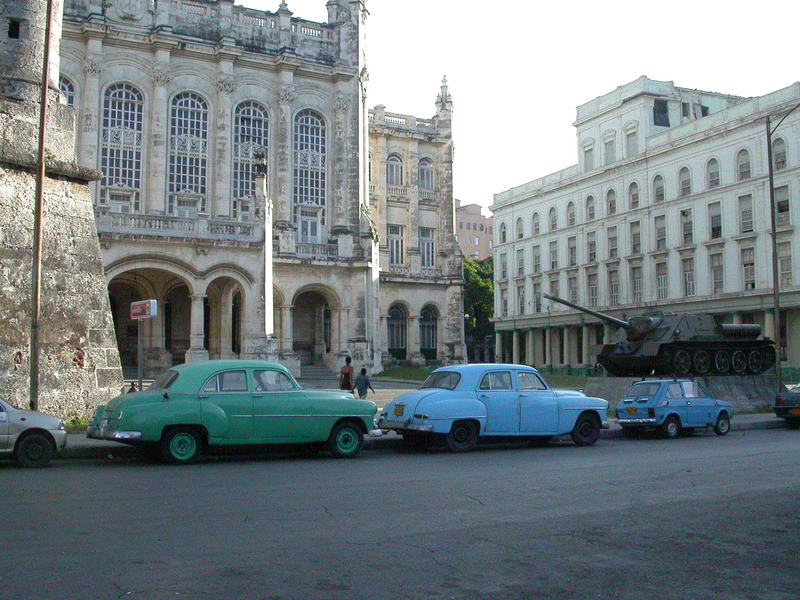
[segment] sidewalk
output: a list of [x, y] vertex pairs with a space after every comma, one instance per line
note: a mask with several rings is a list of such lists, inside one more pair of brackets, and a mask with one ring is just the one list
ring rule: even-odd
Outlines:
[[[58, 456], [64, 459], [101, 459], [108, 460], [120, 458], [129, 458], [139, 456], [135, 448], [114, 442], [88, 439], [84, 434], [69, 434], [66, 448]], [[771, 414], [734, 415], [731, 421], [731, 432], [765, 429], [777, 429], [786, 427], [784, 420], [778, 418]], [[401, 436], [390, 432], [379, 438], [365, 437], [365, 450], [396, 448], [401, 446]], [[613, 439], [622, 437], [622, 430], [615, 419], [609, 419], [610, 429], [601, 431], [601, 439]], [[377, 402], [379, 409], [392, 398], [384, 399], [389, 396], [389, 390], [377, 390], [379, 398]]]

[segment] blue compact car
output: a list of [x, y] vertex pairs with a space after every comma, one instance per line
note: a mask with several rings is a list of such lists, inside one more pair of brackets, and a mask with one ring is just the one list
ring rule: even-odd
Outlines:
[[671, 439], [682, 435], [687, 436], [692, 434], [696, 428], [712, 427], [717, 435], [725, 435], [729, 432], [732, 413], [729, 402], [711, 398], [703, 386], [694, 381], [682, 379], [644, 381], [636, 383], [630, 388], [616, 409], [618, 421], [626, 435], [645, 428], [659, 428], [665, 438]]
[[607, 428], [608, 401], [590, 397], [576, 391], [552, 390], [535, 368], [522, 365], [506, 364], [471, 364], [446, 367], [434, 370], [419, 390], [401, 395], [383, 408], [377, 423], [379, 429], [398, 432], [410, 446], [424, 446], [438, 438], [444, 439], [451, 451], [462, 452], [472, 449], [480, 436], [528, 437], [536, 445], [547, 443], [553, 436], [569, 434], [577, 445], [591, 445], [598, 439], [601, 428]]

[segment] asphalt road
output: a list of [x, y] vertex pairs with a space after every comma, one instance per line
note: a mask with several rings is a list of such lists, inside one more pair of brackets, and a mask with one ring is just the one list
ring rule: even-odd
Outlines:
[[242, 458], [223, 457], [188, 467], [168, 467], [135, 461], [57, 461], [45, 470], [22, 470], [9, 463], [0, 464], [0, 493], [2, 497], [0, 595], [2, 600], [175, 599], [253, 600], [468, 599], [596, 598], [609, 599], [796, 599], [800, 593], [800, 432], [787, 430], [734, 432], [722, 438], [707, 434], [679, 440], [602, 440], [589, 449], [562, 442], [545, 448], [496, 447], [459, 455], [436, 451], [414, 455], [400, 451], [367, 451], [355, 460], [269, 456]]

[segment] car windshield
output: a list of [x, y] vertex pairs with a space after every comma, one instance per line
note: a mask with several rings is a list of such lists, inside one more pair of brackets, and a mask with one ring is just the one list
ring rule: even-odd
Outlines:
[[451, 390], [455, 389], [461, 377], [459, 373], [452, 371], [439, 371], [431, 374], [422, 385], [420, 389], [435, 388]]
[[168, 370], [159, 375], [147, 389], [153, 389], [164, 390], [169, 389], [172, 384], [178, 379], [179, 373], [172, 370]]
[[659, 383], [648, 383], [644, 382], [635, 384], [634, 384], [630, 390], [626, 393], [625, 397], [632, 397], [636, 398], [650, 396], [654, 395], [658, 392], [660, 385]]

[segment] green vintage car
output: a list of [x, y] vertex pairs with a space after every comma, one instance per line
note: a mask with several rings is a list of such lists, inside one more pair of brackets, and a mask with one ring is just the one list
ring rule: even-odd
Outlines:
[[163, 373], [145, 390], [118, 396], [97, 410], [87, 432], [87, 437], [115, 441], [139, 447], [145, 455], [160, 456], [170, 464], [183, 464], [195, 461], [208, 449], [217, 446], [284, 444], [305, 444], [304, 448], [320, 448], [326, 444], [334, 457], [353, 458], [362, 450], [365, 434], [377, 435], [374, 424], [375, 402], [356, 399], [350, 392], [331, 390], [303, 390], [283, 365], [263, 361], [213, 360], [176, 366]]

